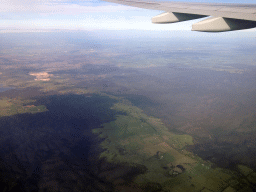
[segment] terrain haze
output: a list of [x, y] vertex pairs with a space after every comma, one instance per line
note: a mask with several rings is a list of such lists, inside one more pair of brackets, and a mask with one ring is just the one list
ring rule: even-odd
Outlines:
[[51, 30], [47, 32], [0, 33], [0, 151], [0, 181], [6, 191], [129, 191], [196, 191], [255, 190], [256, 152], [256, 102], [256, 74], [255, 35], [251, 31], [214, 34], [205, 34], [187, 31], [100, 30], [92, 31]]

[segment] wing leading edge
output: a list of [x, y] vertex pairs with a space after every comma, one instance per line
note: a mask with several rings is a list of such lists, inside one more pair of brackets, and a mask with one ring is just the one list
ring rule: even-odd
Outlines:
[[140, 8], [158, 10], [165, 11], [165, 13], [159, 15], [152, 18], [152, 22], [160, 24], [167, 23], [171, 23], [184, 21], [201, 18], [209, 16], [213, 16], [209, 18], [192, 25], [192, 30], [196, 31], [213, 32], [218, 32], [238, 30], [244, 29], [255, 28], [256, 26], [256, 4], [231, 4], [209, 3], [201, 3], [179, 2], [172, 2], [168, 1], [162, 2], [158, 1], [130, 0], [104, 0], [104, 1], [126, 5]]

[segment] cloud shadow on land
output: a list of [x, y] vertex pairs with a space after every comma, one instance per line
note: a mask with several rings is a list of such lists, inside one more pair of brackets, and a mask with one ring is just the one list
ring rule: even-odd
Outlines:
[[[109, 181], [107, 177], [102, 176], [106, 172], [110, 175], [116, 175], [120, 178], [132, 177], [145, 171], [143, 166], [137, 168], [126, 165], [113, 164], [107, 163], [104, 159], [98, 160], [98, 154], [103, 151], [97, 146], [101, 141], [90, 131], [94, 128], [101, 127], [102, 124], [115, 120], [116, 112], [110, 108], [117, 101], [106, 96], [94, 95], [78, 95], [70, 94], [68, 95], [55, 95], [43, 97], [38, 97], [34, 105], [45, 105], [49, 111], [33, 114], [29, 113], [0, 118], [0, 130], [1, 134], [0, 139], [2, 149], [0, 155], [0, 181], [3, 185], [3, 187], [12, 186], [11, 189], [17, 191], [84, 191], [114, 191], [114, 185]], [[123, 171], [121, 175], [116, 173]]]

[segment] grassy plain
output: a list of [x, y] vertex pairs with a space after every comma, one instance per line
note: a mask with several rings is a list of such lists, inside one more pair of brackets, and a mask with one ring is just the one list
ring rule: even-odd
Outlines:
[[131, 166], [137, 164], [144, 165], [148, 170], [144, 173], [139, 175], [135, 178], [134, 182], [142, 186], [146, 185], [146, 183], [159, 183], [162, 187], [162, 191], [222, 191], [231, 186], [228, 184], [237, 178], [237, 174], [238, 173], [219, 168], [212, 168], [212, 163], [204, 160], [185, 149], [186, 145], [193, 145], [193, 138], [188, 135], [178, 135], [170, 132], [159, 119], [145, 115], [142, 110], [119, 98], [119, 102], [111, 108], [122, 113], [124, 115], [118, 115], [115, 121], [104, 124], [102, 128], [98, 128], [93, 130], [94, 133], [99, 135], [100, 138], [104, 138], [104, 140], [101, 144], [101, 147], [106, 150], [101, 153], [101, 158], [105, 158], [112, 163], [129, 163]]
[[47, 111], [46, 107], [43, 105], [36, 106], [30, 103], [34, 102], [34, 100], [29, 100], [15, 99], [5, 98], [1, 98], [0, 101], [0, 117], [7, 116], [8, 116], [25, 113], [35, 113]]

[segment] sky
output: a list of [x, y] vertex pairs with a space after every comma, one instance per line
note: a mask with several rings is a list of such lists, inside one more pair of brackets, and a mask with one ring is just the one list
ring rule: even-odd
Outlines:
[[[196, 20], [166, 25], [151, 24], [151, 18], [161, 13], [161, 11], [142, 9], [119, 5], [97, 0], [20, 0], [0, 0], [0, 30], [11, 30], [13, 29], [22, 31], [25, 30], [47, 30], [56, 29], [79, 30], [149, 30], [153, 31], [178, 30], [191, 30], [192, 24], [197, 22]], [[209, 1], [203, 0], [185, 0], [182, 2], [204, 2], [227, 3], [255, 3], [254, 0], [213, 0]]]

